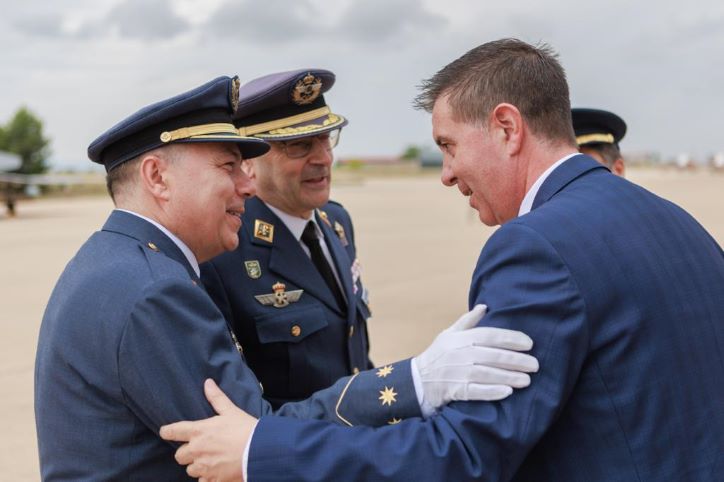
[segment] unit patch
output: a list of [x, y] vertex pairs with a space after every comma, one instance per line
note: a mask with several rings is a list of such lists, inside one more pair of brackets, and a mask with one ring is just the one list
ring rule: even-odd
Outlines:
[[261, 274], [261, 269], [260, 264], [258, 260], [248, 260], [244, 262], [246, 270], [247, 275], [252, 279], [256, 279], [260, 278]]

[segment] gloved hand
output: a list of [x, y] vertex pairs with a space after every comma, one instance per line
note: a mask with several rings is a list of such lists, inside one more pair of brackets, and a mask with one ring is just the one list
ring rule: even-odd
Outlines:
[[470, 400], [491, 401], [504, 399], [512, 393], [514, 388], [522, 388], [530, 385], [530, 377], [527, 373], [539, 371], [537, 358], [517, 352], [530, 350], [533, 345], [532, 339], [522, 332], [492, 327], [474, 327], [486, 313], [487, 305], [476, 305], [472, 310], [462, 316], [448, 328], [439, 334], [427, 349], [412, 360], [413, 378], [415, 369], [420, 378], [423, 394], [421, 405], [423, 415], [428, 416], [440, 407], [452, 401], [465, 401]]

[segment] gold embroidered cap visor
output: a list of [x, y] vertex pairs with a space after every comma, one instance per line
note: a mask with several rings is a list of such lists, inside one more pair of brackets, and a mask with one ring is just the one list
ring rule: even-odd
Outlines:
[[314, 136], [346, 126], [348, 122], [343, 116], [329, 112], [329, 108], [325, 106], [313, 115], [306, 118], [302, 116], [291, 118], [286, 118], [268, 122], [263, 125], [240, 127], [238, 131], [240, 135], [253, 136], [257, 138], [269, 141], [281, 141], [290, 140], [303, 137]]
[[240, 87], [239, 96], [239, 106], [235, 114], [234, 122], [242, 136], [251, 136], [270, 141], [282, 141], [316, 135], [344, 127], [348, 122], [346, 118], [331, 111], [324, 98], [323, 94], [329, 90], [335, 82], [335, 75], [330, 71], [322, 69], [300, 69], [267, 75], [253, 80]]

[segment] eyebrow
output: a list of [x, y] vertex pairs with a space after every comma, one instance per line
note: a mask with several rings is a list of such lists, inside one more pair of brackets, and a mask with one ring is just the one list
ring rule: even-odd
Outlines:
[[434, 138], [436, 145], [440, 146], [443, 142], [447, 143], [451, 143], [450, 139], [443, 135], [439, 135]]

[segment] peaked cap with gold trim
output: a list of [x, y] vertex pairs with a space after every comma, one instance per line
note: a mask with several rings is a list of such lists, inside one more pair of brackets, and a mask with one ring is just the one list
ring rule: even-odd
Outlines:
[[269, 150], [269, 145], [260, 139], [241, 136], [233, 123], [233, 115], [238, 103], [239, 81], [237, 76], [233, 78], [222, 76], [194, 89], [143, 108], [112, 127], [92, 142], [88, 148], [88, 156], [94, 162], [105, 165], [107, 171], [143, 153], [170, 143], [211, 142], [232, 142], [237, 144], [244, 158], [258, 157]]
[[280, 141], [316, 135], [345, 126], [349, 122], [343, 117], [331, 112], [325, 101], [323, 94], [331, 88], [335, 81], [335, 76], [331, 71], [320, 69], [301, 69], [267, 75], [250, 81], [240, 88], [239, 106], [235, 118], [235, 124], [239, 129], [239, 133], [244, 136], [252, 136], [271, 141]]
[[611, 112], [597, 109], [583, 108], [573, 108], [571, 112], [573, 125], [577, 143], [579, 147], [592, 144], [618, 144], [625, 134], [627, 129], [626, 125], [622, 118]]

